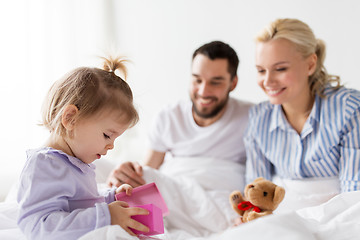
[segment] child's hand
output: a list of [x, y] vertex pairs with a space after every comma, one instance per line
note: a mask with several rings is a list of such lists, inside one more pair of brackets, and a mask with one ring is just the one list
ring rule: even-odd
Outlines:
[[111, 225], [119, 225], [126, 231], [131, 235], [135, 236], [135, 234], [128, 228], [130, 227], [139, 231], [146, 232], [150, 231], [148, 227], [135, 220], [131, 218], [131, 216], [138, 215], [148, 215], [149, 211], [145, 209], [136, 207], [129, 207], [129, 206], [126, 202], [118, 201], [114, 201], [108, 205], [111, 217]]
[[126, 192], [126, 195], [130, 196], [132, 193], [133, 187], [128, 184], [122, 184], [122, 185], [118, 187], [115, 191], [116, 193], [125, 192]]

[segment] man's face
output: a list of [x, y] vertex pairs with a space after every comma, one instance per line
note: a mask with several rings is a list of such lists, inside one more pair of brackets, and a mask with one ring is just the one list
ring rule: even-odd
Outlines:
[[228, 71], [228, 59], [218, 59], [212, 60], [201, 54], [197, 54], [193, 60], [192, 67], [192, 79], [190, 89], [190, 96], [193, 103], [193, 114], [196, 122], [198, 120], [202, 121], [213, 118], [217, 120], [223, 113], [231, 91], [236, 87], [237, 81], [237, 76], [231, 79], [231, 75]]

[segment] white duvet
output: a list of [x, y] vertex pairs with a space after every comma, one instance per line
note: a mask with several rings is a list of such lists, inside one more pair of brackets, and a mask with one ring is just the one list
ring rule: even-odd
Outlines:
[[[338, 194], [338, 185], [336, 179], [297, 181], [286, 181], [276, 180], [278, 184], [283, 184], [287, 192], [285, 198], [273, 215], [267, 216], [232, 228], [232, 220], [237, 217], [236, 213], [232, 210], [228, 202], [228, 194], [235, 189], [242, 190], [244, 186], [243, 179], [244, 167], [232, 163], [211, 159], [171, 159], [161, 171], [145, 168], [145, 179], [149, 182], [155, 182], [167, 203], [170, 213], [165, 219], [165, 234], [154, 236], [155, 239], [185, 240], [231, 240], [243, 238], [252, 239], [315, 239], [319, 240], [344, 239], [360, 239], [360, 191]], [[0, 239], [25, 239], [21, 232], [16, 225], [17, 205], [12, 201], [0, 203]], [[129, 235], [118, 226], [108, 226], [93, 231], [83, 236], [80, 240], [99, 239], [108, 239], [129, 240], [138, 238]], [[152, 238], [140, 237], [140, 239], [150, 239]]]

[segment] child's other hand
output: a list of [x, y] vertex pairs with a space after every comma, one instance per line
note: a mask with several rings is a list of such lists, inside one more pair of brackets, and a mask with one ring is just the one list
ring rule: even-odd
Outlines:
[[136, 207], [129, 207], [129, 206], [126, 202], [118, 201], [114, 201], [108, 205], [111, 217], [111, 225], [119, 225], [126, 231], [131, 235], [135, 236], [135, 234], [129, 228], [129, 227], [137, 230], [139, 231], [146, 232], [150, 231], [148, 227], [135, 220], [131, 218], [131, 216], [138, 215], [148, 215], [149, 211], [145, 209]]
[[122, 192], [126, 192], [126, 195], [130, 196], [132, 193], [133, 187], [128, 184], [123, 184], [117, 188], [115, 192], [118, 193]]

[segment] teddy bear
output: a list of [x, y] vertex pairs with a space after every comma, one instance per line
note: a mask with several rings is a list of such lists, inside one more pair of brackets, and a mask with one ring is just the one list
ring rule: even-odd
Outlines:
[[242, 195], [240, 191], [233, 191], [229, 197], [230, 203], [232, 207], [242, 218], [242, 222], [247, 222], [266, 215], [272, 214], [284, 198], [285, 194], [285, 189], [277, 185], [272, 182], [261, 177], [259, 177], [245, 187], [244, 191], [245, 199]]

